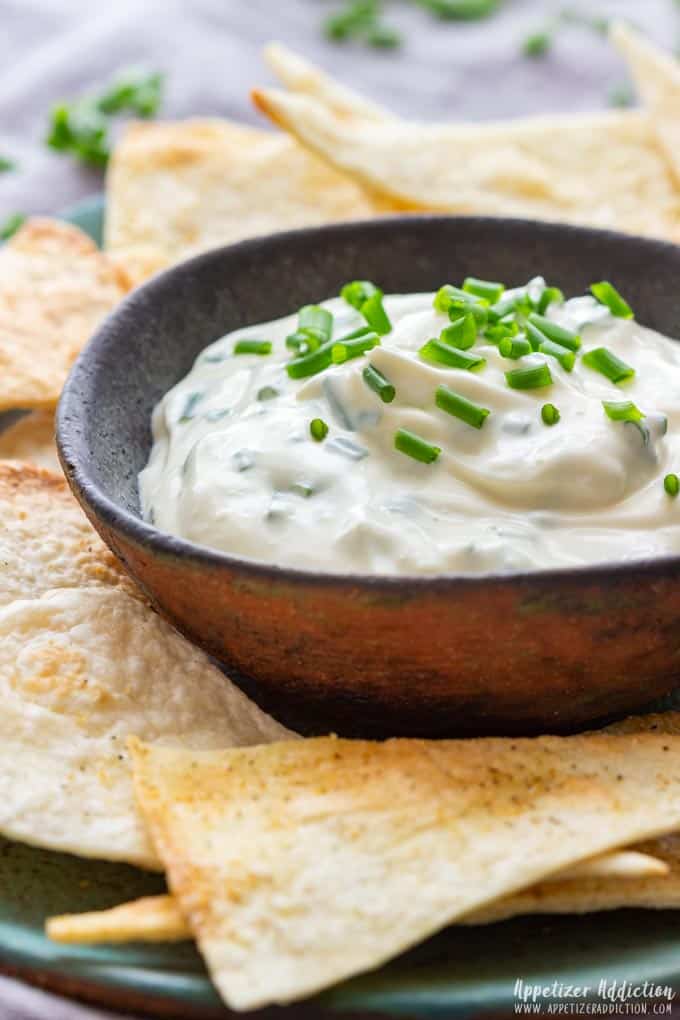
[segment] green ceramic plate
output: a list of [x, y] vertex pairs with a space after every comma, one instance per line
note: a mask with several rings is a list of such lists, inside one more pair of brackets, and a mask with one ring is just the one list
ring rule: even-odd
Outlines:
[[[449, 1018], [512, 1013], [515, 980], [548, 985], [554, 981], [596, 987], [600, 980], [653, 981], [680, 987], [680, 912], [621, 911], [578, 918], [526, 918], [486, 927], [450, 929], [378, 971], [346, 983], [313, 1000], [308, 1016], [335, 1018], [342, 1014], [434, 1018]], [[161, 879], [130, 867], [82, 860], [0, 840], [0, 962], [21, 974], [67, 992], [158, 1015], [179, 1017], [225, 1015], [200, 959], [192, 944], [84, 948], [52, 945], [41, 933], [45, 917], [51, 914], [103, 908], [165, 888]], [[100, 241], [104, 200], [96, 197], [68, 211], [65, 216]]]

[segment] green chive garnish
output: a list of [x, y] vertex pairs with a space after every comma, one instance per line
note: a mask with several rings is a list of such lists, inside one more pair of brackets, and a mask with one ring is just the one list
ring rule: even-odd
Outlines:
[[512, 370], [505, 373], [505, 377], [508, 384], [511, 388], [523, 390], [541, 388], [551, 385], [553, 380], [547, 363], [532, 367]]
[[506, 337], [500, 340], [498, 347], [499, 352], [503, 357], [516, 360], [532, 352], [532, 347], [526, 337], [520, 336], [515, 337]]
[[463, 290], [487, 301], [492, 305], [496, 303], [501, 297], [505, 290], [503, 283], [488, 281], [472, 277], [467, 277], [463, 284]]
[[363, 303], [376, 293], [382, 295], [382, 293], [371, 281], [354, 281], [343, 286], [341, 290], [340, 295], [346, 302], [356, 309], [360, 311]]
[[422, 359], [437, 364], [469, 371], [479, 371], [486, 365], [486, 358], [468, 354], [464, 351], [455, 348], [437, 338], [428, 340], [418, 352]]
[[288, 362], [286, 366], [286, 371], [289, 377], [293, 379], [303, 378], [317, 374], [332, 365], [332, 353], [333, 341], [328, 341], [317, 349]]
[[443, 342], [462, 350], [466, 350], [473, 346], [477, 338], [477, 326], [473, 313], [464, 313], [447, 327], [441, 331], [440, 338]]
[[560, 411], [553, 403], [545, 403], [541, 409], [541, 418], [545, 425], [552, 426], [558, 423], [560, 419]]
[[331, 337], [333, 325], [333, 316], [328, 310], [317, 305], [308, 305], [301, 308], [298, 313], [298, 330], [303, 331], [307, 331], [318, 337], [321, 342], [325, 342]]
[[190, 393], [187, 398], [181, 414], [178, 420], [181, 423], [185, 423], [193, 419], [196, 406], [203, 397], [205, 395], [200, 391]]
[[311, 436], [315, 441], [319, 442], [323, 441], [329, 432], [329, 428], [326, 422], [319, 418], [315, 418], [310, 423], [310, 432]]
[[245, 339], [237, 341], [234, 345], [233, 352], [235, 355], [248, 354], [254, 354], [262, 356], [271, 354], [272, 349], [272, 345], [271, 341], [255, 339]]
[[429, 464], [437, 460], [441, 452], [441, 448], [428, 442], [409, 430], [399, 428], [395, 433], [394, 438], [394, 445], [397, 450], [423, 463]]
[[616, 402], [612, 401], [602, 401], [603, 408], [607, 416], [614, 421], [626, 421], [631, 422], [640, 421], [644, 417], [642, 413], [633, 402], [629, 401]]
[[22, 213], [13, 213], [0, 225], [0, 241], [4, 241], [9, 239], [19, 230], [26, 220], [26, 215]]
[[663, 482], [666, 493], [673, 498], [677, 497], [680, 490], [680, 480], [677, 474], [673, 473], [669, 473], [664, 478]]
[[576, 354], [550, 339], [544, 339], [539, 345], [538, 352], [556, 358], [566, 371], [571, 372], [574, 366]]
[[273, 399], [280, 395], [280, 391], [272, 386], [264, 386], [257, 391], [257, 401], [263, 401]]
[[445, 412], [458, 418], [474, 428], [481, 429], [491, 410], [482, 407], [455, 392], [445, 385], [441, 385], [436, 388], [435, 399], [436, 405]]
[[528, 318], [528, 322], [534, 326], [550, 340], [572, 351], [577, 351], [581, 345], [581, 338], [577, 333], [558, 324], [552, 320], [538, 313], [531, 313]]
[[361, 313], [370, 327], [381, 336], [388, 334], [392, 328], [391, 323], [383, 306], [382, 299], [383, 301], [382, 293], [376, 293], [366, 300], [361, 307]]
[[550, 305], [554, 303], [559, 304], [563, 304], [565, 299], [563, 293], [559, 288], [550, 286], [545, 288], [542, 292], [537, 304], [537, 310], [540, 315], [544, 315]]
[[631, 320], [634, 316], [633, 310], [609, 281], [602, 281], [598, 283], [592, 284], [590, 288], [591, 292], [598, 302], [606, 306], [613, 316]]
[[293, 333], [288, 335], [285, 341], [286, 347], [300, 355], [309, 353], [319, 347], [321, 342], [316, 334], [298, 329]]
[[585, 365], [605, 376], [615, 383], [620, 383], [629, 379], [635, 375], [635, 369], [628, 365], [606, 348], [601, 347], [592, 350], [584, 354], [582, 360]]
[[360, 356], [380, 344], [380, 337], [374, 332], [368, 332], [364, 336], [349, 340], [339, 340], [333, 343], [331, 350], [331, 359], [334, 364], [341, 364], [349, 360]]
[[435, 310], [448, 315], [451, 321], [455, 321], [466, 313], [471, 313], [475, 318], [479, 330], [483, 329], [487, 322], [487, 303], [484, 299], [452, 285], [448, 284], [442, 287], [435, 296], [433, 303]]
[[502, 340], [516, 336], [519, 332], [519, 327], [517, 321], [511, 316], [507, 316], [502, 319], [487, 327], [483, 334], [486, 339], [493, 343], [498, 344]]
[[394, 400], [396, 393], [395, 388], [383, 374], [377, 369], [373, 365], [369, 364], [363, 369], [362, 376], [368, 387], [376, 393], [384, 403], [389, 403]]
[[489, 307], [487, 311], [489, 320], [494, 323], [513, 313], [516, 306], [516, 297], [506, 295]]

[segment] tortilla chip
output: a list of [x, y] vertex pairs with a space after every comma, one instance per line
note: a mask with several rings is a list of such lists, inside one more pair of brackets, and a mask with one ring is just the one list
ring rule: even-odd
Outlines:
[[171, 888], [198, 941], [214, 981], [227, 1004], [239, 1010], [301, 998], [353, 974], [371, 969], [454, 921], [586, 858], [675, 829], [680, 825], [680, 742], [666, 736], [590, 734], [577, 737], [426, 742], [399, 739], [380, 743], [322, 738], [236, 751], [198, 753], [131, 743], [137, 796]]
[[55, 432], [54, 415], [49, 412], [36, 411], [25, 415], [0, 431], [0, 460], [12, 460], [21, 461], [59, 473], [61, 469], [57, 454], [54, 436]]
[[661, 50], [645, 37], [625, 23], [617, 23], [610, 29], [610, 38], [627, 63], [637, 89], [649, 113], [656, 136], [678, 184], [680, 184], [680, 68], [676, 57]]
[[655, 733], [661, 735], [680, 736], [680, 711], [667, 711], [653, 714], [631, 716], [607, 726], [605, 732], [619, 735], [624, 734]]
[[105, 238], [107, 251], [130, 270], [137, 283], [157, 270], [204, 250], [274, 231], [374, 215], [377, 208], [352, 181], [345, 179], [284, 135], [215, 119], [132, 124], [122, 137], [111, 160], [107, 182], [108, 199]]
[[48, 848], [160, 867], [135, 806], [125, 739], [132, 732], [152, 741], [206, 748], [288, 737], [290, 733], [256, 707], [198, 650], [156, 615], [98, 538], [70, 494], [64, 478], [27, 465], [5, 463], [0, 466], [0, 705], [0, 834]]
[[374, 194], [405, 209], [520, 216], [577, 223], [674, 238], [680, 236], [680, 197], [647, 115], [637, 110], [521, 119], [493, 124], [418, 124], [400, 120], [380, 122], [345, 118], [317, 97], [262, 89], [253, 91], [254, 102], [267, 116], [327, 162]]
[[45, 927], [47, 936], [55, 942], [73, 944], [122, 943], [134, 941], [151, 942], [174, 942], [193, 938], [175, 900], [170, 894], [150, 897], [146, 897], [106, 910], [77, 914], [56, 916], [48, 919]]
[[396, 119], [392, 113], [336, 81], [316, 66], [280, 43], [274, 42], [267, 45], [263, 52], [265, 62], [289, 91], [311, 96], [317, 98], [342, 117], [368, 120], [383, 121]]
[[0, 250], [0, 411], [11, 409], [54, 409], [73, 361], [101, 321], [129, 289], [129, 281], [125, 273], [95, 247], [94, 242], [76, 227], [50, 219], [31, 219]]
[[652, 876], [662, 876], [667, 874], [669, 870], [668, 865], [659, 858], [650, 854], [631, 849], [606, 853], [579, 863], [563, 870], [553, 877], [553, 881], [571, 881], [587, 878], [623, 878], [627, 879]]

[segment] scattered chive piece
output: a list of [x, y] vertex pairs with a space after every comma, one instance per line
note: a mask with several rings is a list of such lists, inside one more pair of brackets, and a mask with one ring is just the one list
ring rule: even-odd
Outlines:
[[552, 384], [552, 378], [548, 364], [542, 364], [528, 368], [511, 370], [505, 373], [506, 381], [511, 388], [518, 389], [527, 389], [542, 388]]
[[473, 314], [469, 313], [464, 313], [447, 327], [441, 331], [440, 338], [443, 342], [449, 344], [462, 350], [466, 350], [473, 346], [477, 338], [477, 325]]
[[492, 305], [499, 301], [505, 290], [503, 283], [488, 281], [472, 277], [467, 277], [463, 284], [463, 290], [487, 301]]
[[375, 332], [368, 326], [363, 326], [342, 337], [337, 338], [336, 343], [342, 343], [365, 336], [370, 333]]
[[616, 384], [625, 381], [635, 376], [635, 370], [620, 359], [606, 348], [601, 347], [592, 350], [584, 354], [582, 360], [588, 367], [602, 374]]
[[537, 310], [540, 315], [544, 315], [550, 305], [554, 303], [563, 304], [565, 299], [563, 293], [559, 288], [550, 286], [545, 288], [542, 292], [537, 305]]
[[506, 295], [489, 307], [487, 311], [489, 320], [494, 323], [500, 320], [506, 316], [514, 312], [516, 303], [516, 297]]
[[16, 213], [9, 216], [0, 227], [0, 241], [4, 241], [10, 238], [19, 230], [26, 220], [26, 216], [21, 213]]
[[436, 405], [445, 412], [458, 418], [474, 428], [481, 429], [491, 410], [482, 407], [455, 392], [445, 385], [439, 385], [436, 390], [435, 399]]
[[616, 402], [612, 401], [602, 401], [603, 408], [607, 416], [614, 421], [624, 421], [633, 422], [642, 420], [644, 416], [633, 402], [629, 401]]
[[287, 348], [294, 351], [300, 355], [309, 353], [317, 349], [320, 345], [320, 341], [317, 335], [308, 330], [301, 330], [298, 328], [295, 332], [287, 336], [285, 342]]
[[506, 337], [500, 340], [498, 347], [499, 352], [503, 357], [516, 360], [532, 352], [532, 347], [529, 341], [524, 337], [516, 336], [518, 337]]
[[291, 486], [291, 491], [304, 498], [309, 498], [314, 494], [314, 490], [313, 486], [305, 482], [294, 482]]
[[434, 363], [469, 371], [477, 371], [483, 369], [486, 363], [485, 358], [469, 354], [453, 347], [439, 339], [433, 338], [420, 348], [418, 353], [422, 359]]
[[[475, 321], [478, 330], [482, 330], [487, 326], [488, 317], [487, 306], [478, 300], [464, 302], [455, 300], [449, 307], [448, 311], [449, 319], [453, 322], [457, 321], [460, 317], [466, 314], [471, 314]], [[466, 297], [472, 297], [470, 294]]]
[[290, 361], [286, 365], [286, 371], [290, 379], [297, 379], [315, 375], [329, 367], [332, 363], [332, 349], [334, 345], [331, 340], [314, 350]]
[[394, 439], [394, 445], [397, 450], [414, 459], [427, 464], [433, 463], [439, 456], [441, 452], [441, 448], [431, 444], [414, 433], [406, 429], [400, 428], [395, 432]]
[[198, 391], [192, 393], [188, 396], [182, 411], [181, 415], [178, 419], [179, 423], [185, 423], [191, 420], [194, 416], [194, 411], [196, 406], [203, 396], [203, 392]]
[[370, 327], [380, 336], [388, 334], [391, 330], [392, 326], [388, 316], [383, 306], [383, 297], [382, 292], [376, 292], [363, 303], [360, 310], [361, 313]]
[[0, 157], [0, 172], [8, 172], [13, 171], [16, 167], [14, 161], [6, 157]]
[[256, 339], [244, 339], [237, 341], [234, 345], [233, 352], [235, 355], [248, 354], [256, 354], [262, 356], [271, 354], [272, 349], [272, 345], [271, 341]]
[[552, 45], [552, 35], [547, 31], [538, 31], [527, 36], [522, 43], [522, 53], [527, 57], [534, 59], [538, 59], [544, 57], [549, 51]]
[[366, 300], [376, 294], [383, 294], [371, 281], [354, 281], [343, 286], [341, 290], [340, 295], [346, 302], [359, 311]]
[[579, 334], [556, 323], [552, 320], [538, 313], [531, 313], [528, 318], [528, 322], [539, 330], [550, 340], [572, 351], [577, 351], [581, 345], [581, 339]]
[[369, 332], [363, 336], [350, 340], [341, 340], [334, 342], [331, 348], [331, 359], [334, 364], [341, 364], [349, 360], [360, 356], [380, 344], [380, 338], [375, 332]]
[[633, 310], [609, 281], [600, 281], [602, 282], [592, 284], [590, 288], [591, 292], [598, 302], [606, 306], [613, 316], [631, 320], [634, 316]]
[[552, 426], [558, 423], [561, 417], [559, 409], [553, 403], [545, 403], [541, 409], [541, 418], [545, 425]]
[[663, 483], [666, 493], [673, 498], [677, 497], [680, 490], [680, 480], [677, 474], [673, 473], [669, 473], [664, 478]]
[[311, 436], [315, 441], [319, 442], [323, 441], [329, 432], [329, 428], [326, 422], [319, 418], [315, 418], [310, 423], [310, 432]]
[[394, 400], [396, 393], [395, 388], [383, 374], [377, 369], [373, 365], [369, 364], [363, 369], [362, 376], [368, 387], [376, 393], [384, 403], [390, 403]]
[[517, 336], [519, 332], [519, 327], [515, 319], [510, 317], [505, 317], [511, 321], [499, 320], [486, 328], [483, 333], [484, 337], [493, 343], [498, 344], [503, 340]]
[[322, 343], [331, 338], [333, 324], [333, 316], [328, 310], [317, 305], [306, 305], [299, 310], [298, 315], [298, 330], [303, 331], [308, 331], [317, 337]]
[[280, 395], [280, 391], [274, 387], [270, 386], [264, 386], [257, 391], [257, 401], [264, 401], [273, 399]]
[[436, 311], [447, 314], [452, 305], [464, 306], [467, 305], [484, 304], [488, 303], [483, 298], [462, 289], [451, 284], [445, 284], [436, 292], [433, 305]]
[[576, 356], [574, 352], [549, 339], [545, 339], [540, 344], [538, 348], [538, 352], [555, 358], [567, 372], [572, 372], [574, 365]]

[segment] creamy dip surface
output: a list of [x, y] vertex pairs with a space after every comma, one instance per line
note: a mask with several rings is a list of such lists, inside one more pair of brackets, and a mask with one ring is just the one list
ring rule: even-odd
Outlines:
[[[293, 355], [284, 341], [297, 327], [297, 315], [230, 333], [200, 353], [190, 373], [169, 391], [153, 411], [153, 451], [138, 480], [144, 518], [166, 532], [231, 554], [285, 566], [342, 573], [386, 574], [487, 573], [625, 561], [680, 552], [680, 503], [664, 489], [664, 476], [680, 469], [680, 345], [630, 319], [617, 318], [589, 295], [550, 305], [546, 316], [578, 332], [583, 343], [570, 373], [554, 358], [536, 352], [512, 361], [481, 335], [467, 353], [487, 359], [481, 371], [469, 371], [424, 361], [418, 350], [451, 323], [433, 307], [433, 293], [385, 296], [383, 302], [393, 328], [372, 351], [304, 379], [290, 379], [285, 368]], [[437, 407], [434, 392], [442, 384], [490, 412], [479, 429]], [[618, 386], [582, 361], [583, 353], [604, 346], [636, 370], [634, 378]], [[395, 449], [395, 432], [405, 428], [442, 451], [432, 463], [423, 463]], [[521, 391], [507, 386], [505, 372], [548, 363], [553, 385]], [[333, 339], [366, 325], [361, 315], [341, 298], [321, 302], [333, 315]], [[632, 401], [645, 417], [637, 423], [609, 419], [602, 401]], [[370, 363], [395, 387], [395, 398], [387, 404], [367, 384], [362, 373]], [[234, 343], [244, 337], [271, 340], [272, 354], [234, 354]], [[319, 442], [309, 433], [312, 419], [327, 422], [329, 434]], [[559, 410], [559, 422], [548, 427], [540, 410], [549, 401]]]

